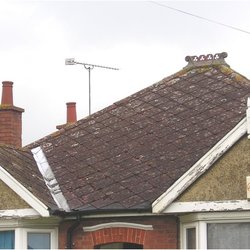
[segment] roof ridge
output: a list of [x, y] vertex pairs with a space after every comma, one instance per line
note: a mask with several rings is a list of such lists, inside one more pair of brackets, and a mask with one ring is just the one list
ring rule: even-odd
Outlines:
[[229, 55], [225, 52], [221, 52], [223, 53], [210, 54], [197, 56], [196, 55], [192, 56], [186, 56], [184, 60], [188, 62], [188, 65], [183, 69], [189, 69], [195, 67], [201, 67], [215, 65], [226, 65], [230, 67], [225, 61], [225, 58]]

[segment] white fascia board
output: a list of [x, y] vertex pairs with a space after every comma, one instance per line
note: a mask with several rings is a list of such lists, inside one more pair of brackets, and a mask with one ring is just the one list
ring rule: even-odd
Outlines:
[[153, 213], [161, 213], [184, 191], [199, 177], [208, 170], [217, 159], [218, 159], [247, 132], [247, 119], [245, 118], [240, 122], [228, 133], [210, 150], [199, 160], [183, 175], [165, 192], [157, 199], [152, 203], [152, 209]]
[[219, 223], [217, 222], [229, 223], [230, 221], [239, 222], [243, 221], [246, 222], [250, 222], [250, 211], [220, 211], [218, 212], [214, 211], [210, 211], [212, 212], [207, 213], [209, 212], [190, 213], [181, 215], [179, 215], [180, 221], [182, 223], [187, 223], [201, 221], [212, 222], [214, 222]]
[[43, 217], [49, 217], [50, 215], [48, 209], [49, 208], [36, 197], [27, 189], [11, 175], [2, 167], [0, 165], [0, 179], [10, 188], [17, 194], [27, 203], [33, 208]]
[[0, 219], [4, 219], [23, 218], [40, 218], [41, 216], [35, 209], [31, 208], [27, 208], [25, 209], [14, 209], [4, 210], [0, 210]]
[[224, 201], [206, 201], [186, 202], [174, 202], [169, 205], [164, 211], [164, 213], [172, 214], [172, 213], [176, 214], [177, 213], [201, 212], [215, 212], [219, 211], [223, 212], [228, 211], [250, 211], [250, 203], [246, 200], [226, 200]]

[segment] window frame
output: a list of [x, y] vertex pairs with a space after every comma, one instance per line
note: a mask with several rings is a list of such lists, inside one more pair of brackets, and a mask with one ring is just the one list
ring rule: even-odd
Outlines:
[[198, 213], [181, 216], [180, 217], [180, 244], [182, 249], [187, 249], [186, 240], [186, 230], [189, 228], [196, 228], [196, 249], [207, 249], [207, 224], [212, 223], [217, 223], [215, 224], [224, 223], [250, 223], [250, 212], [221, 212], [219, 213], [213, 212], [209, 213]]
[[197, 233], [198, 231], [198, 227], [197, 223], [193, 222], [194, 223], [186, 223], [182, 225], [181, 236], [181, 240], [182, 238], [181, 243], [182, 243], [181, 245], [181, 249], [187, 249], [187, 230], [193, 228], [195, 228], [196, 236], [196, 248], [198, 245], [198, 241], [197, 243], [198, 237]]
[[50, 235], [50, 249], [57, 249], [58, 247], [58, 230], [54, 229], [49, 229], [27, 228], [23, 228], [22, 231], [23, 237], [22, 248], [26, 249], [29, 247], [27, 246], [28, 240], [28, 233], [49, 233]]

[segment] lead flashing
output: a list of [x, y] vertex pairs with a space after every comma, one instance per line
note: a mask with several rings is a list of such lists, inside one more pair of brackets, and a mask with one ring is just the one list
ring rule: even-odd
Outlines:
[[44, 153], [43, 152], [40, 146], [38, 147], [31, 150], [31, 151], [35, 160], [39, 170], [42, 175], [46, 185], [48, 188], [54, 200], [59, 208], [65, 210], [63, 211], [69, 212], [70, 210], [69, 206], [66, 199], [63, 194], [51, 168]]

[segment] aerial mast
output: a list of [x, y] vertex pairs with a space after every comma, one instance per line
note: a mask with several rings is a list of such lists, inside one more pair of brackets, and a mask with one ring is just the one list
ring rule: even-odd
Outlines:
[[66, 59], [65, 60], [65, 65], [77, 65], [75, 64], [83, 65], [86, 70], [88, 70], [89, 80], [89, 115], [91, 115], [91, 70], [95, 68], [96, 67], [107, 69], [114, 70], [120, 70], [117, 68], [111, 67], [100, 65], [85, 63], [79, 62], [74, 60], [76, 59], [72, 58], [68, 58]]

